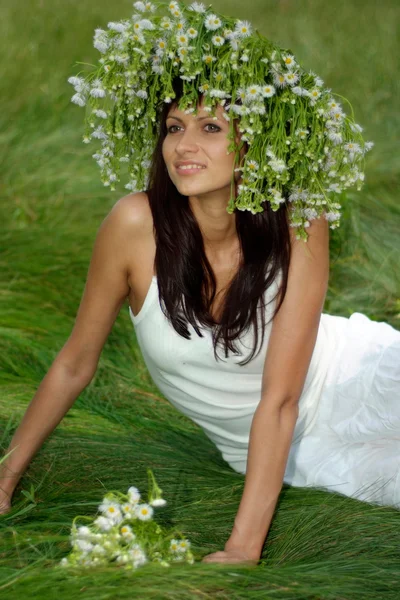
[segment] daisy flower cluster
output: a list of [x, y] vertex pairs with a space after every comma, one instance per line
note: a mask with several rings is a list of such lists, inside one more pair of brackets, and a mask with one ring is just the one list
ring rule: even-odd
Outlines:
[[[333, 229], [339, 226], [341, 213], [340, 195], [348, 188], [355, 187], [359, 192], [363, 184], [365, 155], [374, 144], [363, 140], [361, 127], [354, 122], [353, 109], [346, 99], [351, 115], [317, 74], [302, 68], [291, 51], [280, 48], [259, 33], [250, 22], [219, 14], [210, 6], [196, 1], [189, 5], [173, 0], [169, 3], [133, 2], [135, 11], [130, 19], [108, 23], [107, 29], [96, 28], [93, 42], [100, 55], [99, 66], [85, 76], [79, 74], [68, 79], [75, 91], [71, 101], [86, 109], [86, 128], [83, 142], [100, 144], [93, 156], [100, 168], [103, 184], [113, 190], [120, 179], [121, 163], [126, 163], [127, 189], [134, 191], [146, 190], [149, 182], [149, 170], [160, 125], [159, 118], [164, 103], [171, 103], [176, 96], [174, 83], [178, 77], [183, 85], [183, 95], [178, 104], [180, 110], [196, 114], [199, 94], [203, 94], [204, 108], [214, 117], [217, 104], [224, 107], [224, 117], [229, 124], [228, 153], [235, 152], [235, 168], [241, 170], [241, 181], [236, 199], [234, 195], [234, 171], [227, 213], [246, 209], [254, 214], [264, 211], [266, 201], [275, 212], [284, 204], [288, 206], [291, 226], [296, 228], [296, 238], [307, 241], [307, 229], [313, 219], [323, 216]], [[239, 167], [239, 151], [245, 141], [248, 147], [243, 165]], [[234, 120], [238, 120], [241, 137], [240, 145], [235, 142]]]
[[[98, 507], [99, 515], [94, 518], [78, 516], [74, 518], [70, 535], [72, 550], [67, 557], [62, 558], [58, 566], [62, 568], [78, 567], [89, 568], [106, 565], [111, 563], [128, 570], [135, 569], [149, 562], [155, 562], [164, 567], [170, 566], [171, 562], [183, 561], [193, 565], [194, 558], [190, 548], [190, 541], [182, 537], [178, 538], [168, 533], [153, 520], [154, 508], [165, 506], [166, 502], [162, 497], [162, 491], [156, 483], [153, 472], [149, 469], [149, 502], [140, 502], [141, 495], [137, 487], [130, 486], [126, 494], [116, 491], [107, 493]], [[89, 525], [75, 525], [78, 519], [90, 521]]]

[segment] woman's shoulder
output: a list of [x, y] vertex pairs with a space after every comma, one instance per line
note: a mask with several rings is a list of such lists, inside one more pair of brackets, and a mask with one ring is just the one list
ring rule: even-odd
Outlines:
[[146, 234], [153, 230], [152, 216], [148, 196], [145, 192], [135, 192], [122, 197], [115, 203], [111, 211], [120, 224], [120, 229], [125, 232], [139, 234]]

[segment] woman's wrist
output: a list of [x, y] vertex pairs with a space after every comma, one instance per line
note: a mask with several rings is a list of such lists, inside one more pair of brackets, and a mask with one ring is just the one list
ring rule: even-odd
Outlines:
[[224, 550], [227, 551], [231, 549], [235, 549], [242, 550], [249, 558], [258, 560], [260, 558], [262, 551], [262, 545], [260, 546], [259, 542], [255, 542], [248, 539], [244, 540], [237, 532], [234, 528], [230, 536], [230, 537], [225, 544]]

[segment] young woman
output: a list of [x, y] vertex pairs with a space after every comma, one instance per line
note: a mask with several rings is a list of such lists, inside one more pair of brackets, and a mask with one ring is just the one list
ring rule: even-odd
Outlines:
[[[125, 300], [148, 371], [164, 396], [177, 408], [202, 427], [234, 470], [246, 475], [243, 495], [225, 551], [207, 560], [259, 559], [283, 482], [296, 486], [319, 487], [363, 500], [400, 507], [400, 332], [384, 322], [374, 322], [358, 312], [347, 318], [322, 313], [329, 279], [329, 220], [323, 217], [310, 219], [307, 243], [296, 237], [296, 227], [290, 222], [287, 202], [274, 211], [267, 202], [264, 211], [254, 214], [245, 210], [227, 213], [236, 156], [229, 146], [229, 127], [223, 103], [217, 105], [215, 118], [207, 111], [201, 94], [197, 115], [179, 109], [178, 102], [184, 92], [174, 81], [175, 101], [163, 105], [147, 191], [127, 195], [118, 201], [103, 222], [97, 234], [86, 284], [73, 331], [43, 380], [9, 446], [10, 455], [1, 466], [0, 502], [3, 513], [9, 510], [14, 488], [33, 456], [93, 378], [104, 343]], [[236, 143], [242, 139], [238, 119], [235, 123]], [[242, 144], [239, 158], [243, 162], [249, 146]], [[243, 181], [235, 171], [236, 194]]]

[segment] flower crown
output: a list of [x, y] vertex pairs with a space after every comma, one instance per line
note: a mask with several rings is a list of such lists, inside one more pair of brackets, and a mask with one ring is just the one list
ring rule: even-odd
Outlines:
[[[76, 89], [71, 101], [86, 108], [86, 129], [83, 141], [100, 140], [101, 147], [93, 156], [100, 168], [102, 182], [113, 190], [119, 179], [121, 163], [127, 163], [130, 180], [125, 187], [133, 191], [144, 191], [148, 184], [148, 172], [160, 125], [160, 114], [164, 103], [171, 103], [175, 95], [172, 82], [178, 77], [182, 80], [183, 94], [178, 103], [179, 110], [196, 114], [199, 93], [203, 94], [204, 109], [214, 117], [217, 104], [224, 106], [224, 118], [230, 123], [228, 152], [236, 151], [236, 166], [242, 144], [247, 141], [248, 147], [242, 167], [242, 182], [237, 186], [238, 198], [234, 197], [234, 171], [232, 175], [231, 195], [227, 208], [229, 215], [236, 210], [248, 210], [255, 214], [264, 210], [262, 205], [266, 200], [276, 212], [282, 203], [288, 203], [290, 227], [297, 227], [296, 237], [307, 242], [309, 222], [323, 214], [333, 230], [340, 225], [340, 204], [336, 201], [343, 190], [354, 185], [360, 191], [364, 180], [364, 154], [373, 147], [373, 142], [364, 142], [361, 127], [355, 123], [351, 105], [351, 117], [346, 114], [330, 89], [323, 88], [323, 81], [312, 72], [304, 71], [290, 51], [282, 49], [252, 29], [251, 23], [215, 13], [201, 3], [195, 2], [187, 6], [180, 2], [156, 3], [134, 2], [135, 12], [130, 19], [108, 23], [108, 30], [95, 29], [94, 46], [101, 54], [100, 65], [86, 77], [76, 76], [67, 79]], [[241, 143], [235, 143], [234, 119], [240, 118]]]

